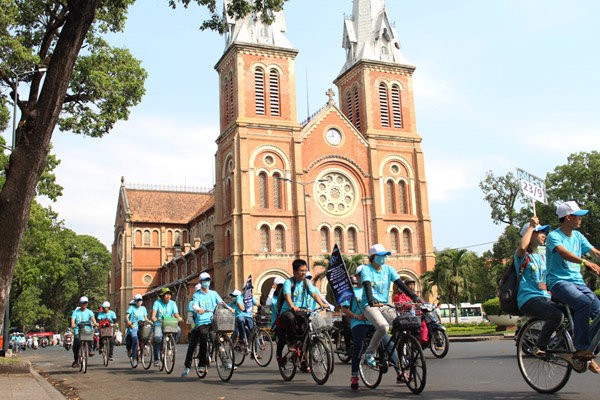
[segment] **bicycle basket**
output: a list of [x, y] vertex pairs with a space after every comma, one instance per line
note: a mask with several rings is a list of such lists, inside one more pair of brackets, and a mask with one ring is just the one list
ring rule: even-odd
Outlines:
[[113, 326], [109, 326], [100, 327], [100, 336], [104, 338], [105, 337], [113, 337], [114, 332], [113, 330]]
[[163, 333], [177, 333], [178, 331], [179, 322], [177, 318], [173, 317], [163, 317], [162, 321], [161, 319], [162, 329]]
[[380, 308], [380, 310], [384, 318], [385, 318], [389, 325], [392, 325], [398, 314], [395, 308], [385, 306]]
[[327, 330], [332, 328], [333, 326], [331, 313], [324, 311], [316, 312], [311, 314], [311, 321], [313, 328], [317, 331]]
[[212, 325], [213, 330], [217, 332], [230, 332], [234, 330], [235, 324], [235, 314], [229, 309], [223, 306], [217, 306], [215, 309], [213, 314]]
[[153, 331], [153, 325], [148, 322], [144, 322], [139, 324], [139, 331], [142, 338], [147, 341], [152, 337]]
[[80, 341], [93, 341], [94, 337], [94, 330], [92, 326], [87, 324], [79, 324], [78, 337]]
[[419, 335], [421, 324], [420, 317], [413, 316], [408, 313], [401, 313], [394, 319], [393, 324], [393, 329], [399, 331], [405, 331], [415, 335]]

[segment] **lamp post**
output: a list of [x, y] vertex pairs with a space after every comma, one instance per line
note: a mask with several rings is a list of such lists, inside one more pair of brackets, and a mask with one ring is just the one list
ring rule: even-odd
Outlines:
[[308, 182], [302, 182], [293, 180], [289, 178], [277, 178], [280, 180], [300, 185], [302, 187], [303, 203], [305, 216], [304, 217], [305, 232], [306, 248], [306, 261], [310, 269], [310, 263], [309, 259], [310, 255], [309, 248], [309, 241], [308, 226], [307, 217], [306, 196], [306, 192], [305, 190], [306, 186], [312, 184], [316, 182], [325, 182], [325, 180], [321, 179]]
[[[13, 112], [12, 140], [12, 144], [10, 148], [7, 146], [1, 146], [8, 149], [13, 153], [16, 145], [16, 132], [17, 124], [16, 119], [18, 95], [19, 78], [31, 74], [39, 72], [43, 73], [48, 69], [45, 67], [41, 67], [34, 70], [19, 73], [11, 71], [15, 77], [14, 81]], [[3, 342], [2, 351], [5, 355], [8, 348], [9, 329], [10, 321], [10, 314], [9, 310], [10, 306], [10, 298], [8, 295], [6, 299], [3, 327]]]
[[11, 71], [15, 75], [14, 85], [13, 108], [13, 115], [12, 138], [12, 144], [11, 151], [14, 151], [16, 144], [16, 133], [17, 123], [16, 118], [17, 108], [18, 94], [19, 78], [25, 76], [39, 72], [42, 73], [48, 70], [46, 67], [41, 67], [34, 70], [18, 73]]

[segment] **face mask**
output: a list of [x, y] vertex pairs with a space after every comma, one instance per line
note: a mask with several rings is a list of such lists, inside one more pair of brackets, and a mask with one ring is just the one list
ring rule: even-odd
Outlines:
[[377, 264], [382, 265], [384, 265], [386, 260], [386, 256], [380, 255], [376, 255], [374, 258], [374, 260]]
[[206, 281], [202, 281], [201, 283], [201, 287], [205, 289], [208, 289], [210, 286], [210, 281], [208, 280]]

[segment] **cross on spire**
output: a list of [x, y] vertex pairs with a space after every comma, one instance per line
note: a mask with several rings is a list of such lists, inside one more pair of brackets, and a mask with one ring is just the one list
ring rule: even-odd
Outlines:
[[335, 93], [330, 87], [326, 92], [325, 94], [329, 97], [328, 104], [329, 105], [334, 105], [335, 103], [334, 99], [333, 98], [335, 97]]

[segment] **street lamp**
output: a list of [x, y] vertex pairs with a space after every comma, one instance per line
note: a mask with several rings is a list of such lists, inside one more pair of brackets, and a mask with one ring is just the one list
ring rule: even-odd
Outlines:
[[34, 70], [18, 73], [11, 71], [15, 77], [14, 84], [13, 109], [13, 115], [12, 138], [12, 144], [11, 151], [14, 151], [16, 144], [16, 129], [17, 125], [16, 118], [17, 108], [18, 94], [19, 78], [25, 76], [39, 72], [42, 73], [48, 70], [46, 67], [41, 67]]
[[309, 248], [309, 236], [308, 231], [307, 212], [306, 199], [306, 195], [305, 186], [318, 182], [325, 182], [325, 179], [320, 179], [308, 182], [303, 182], [297, 181], [287, 178], [278, 177], [277, 179], [300, 185], [302, 187], [303, 203], [305, 216], [304, 214], [305, 235], [306, 245], [306, 257], [307, 255], [306, 261], [310, 268], [310, 263], [309, 259], [310, 255]]

